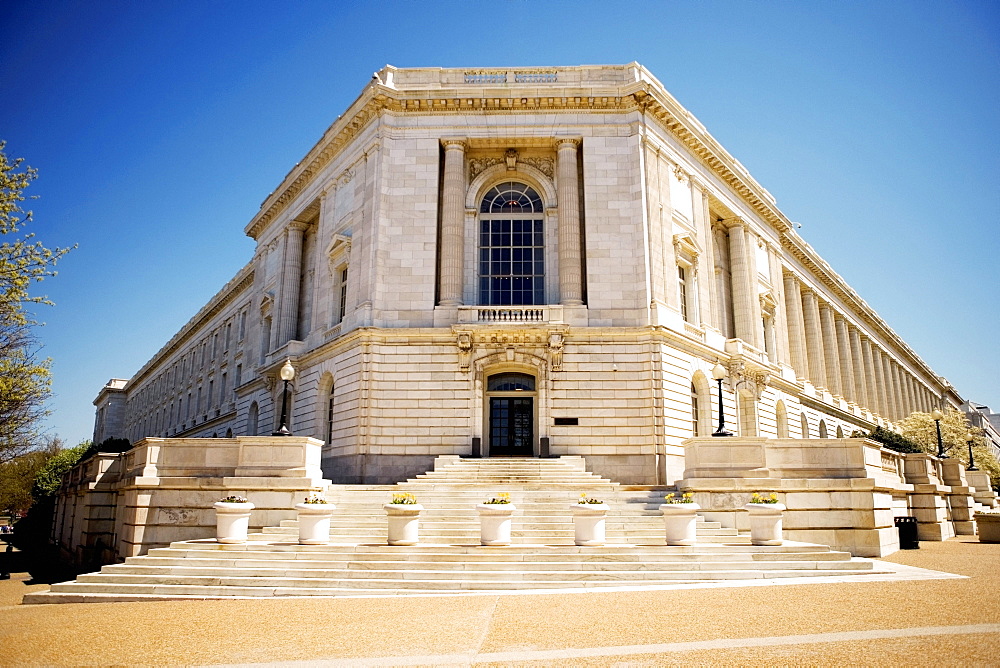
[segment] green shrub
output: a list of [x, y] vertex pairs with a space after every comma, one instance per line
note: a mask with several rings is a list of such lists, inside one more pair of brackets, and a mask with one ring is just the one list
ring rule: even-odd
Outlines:
[[875, 430], [864, 436], [879, 443], [887, 448], [902, 453], [914, 453], [923, 452], [919, 445], [913, 441], [899, 434], [879, 426], [874, 429]]
[[75, 447], [63, 450], [51, 457], [36, 475], [31, 493], [35, 500], [54, 496], [58, 490], [61, 483], [62, 476], [81, 460], [84, 454], [91, 446], [90, 441], [84, 441]]

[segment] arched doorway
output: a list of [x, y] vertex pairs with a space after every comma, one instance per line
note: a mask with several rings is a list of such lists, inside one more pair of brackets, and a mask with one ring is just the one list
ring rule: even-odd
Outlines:
[[516, 372], [504, 372], [491, 375], [487, 378], [486, 399], [487, 413], [486, 417], [487, 451], [489, 456], [516, 456], [531, 457], [534, 453], [536, 414], [536, 379], [532, 375]]

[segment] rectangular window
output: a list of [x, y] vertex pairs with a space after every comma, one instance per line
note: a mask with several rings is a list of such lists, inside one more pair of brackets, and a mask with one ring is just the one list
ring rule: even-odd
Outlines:
[[348, 269], [346, 266], [340, 271], [339, 278], [340, 283], [339, 288], [339, 295], [338, 316], [337, 321], [338, 323], [342, 321], [346, 313], [347, 291]]
[[480, 305], [532, 305], [544, 303], [544, 253], [543, 222], [539, 220], [482, 220], [480, 226], [479, 287]]
[[241, 383], [242, 365], [238, 364], [236, 367], [234, 382], [234, 392], [238, 388]]
[[243, 311], [240, 315], [239, 331], [238, 336], [239, 340], [241, 341], [245, 338], [246, 326], [247, 312]]
[[679, 298], [681, 314], [685, 321], [690, 321], [688, 303], [688, 297], [687, 274], [686, 269], [682, 264], [677, 267], [678, 271], [678, 278]]
[[332, 436], [334, 423], [334, 390], [331, 386], [327, 404], [326, 444], [330, 444], [332, 440]]

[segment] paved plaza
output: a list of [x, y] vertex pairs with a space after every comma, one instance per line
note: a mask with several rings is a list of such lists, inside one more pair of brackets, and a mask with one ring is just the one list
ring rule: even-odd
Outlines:
[[769, 665], [958, 666], [996, 665], [1000, 636], [1000, 544], [984, 544], [965, 536], [942, 542], [921, 542], [921, 549], [898, 552], [882, 560], [902, 567], [894, 579], [793, 584], [626, 590], [577, 593], [319, 599], [315, 598], [43, 605], [19, 606], [24, 593], [45, 589], [45, 584], [31, 584], [28, 573], [14, 573], [9, 581], [0, 581], [0, 663], [11, 666], [116, 665], [497, 665]]

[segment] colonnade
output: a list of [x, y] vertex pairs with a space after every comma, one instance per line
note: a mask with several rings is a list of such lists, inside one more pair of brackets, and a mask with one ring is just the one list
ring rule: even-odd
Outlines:
[[819, 293], [803, 283], [791, 272], [785, 271], [783, 277], [785, 307], [787, 318], [790, 357], [789, 361], [799, 380], [808, 380], [816, 387], [891, 421], [898, 421], [914, 411], [929, 411], [938, 405], [939, 398], [898, 360], [888, 349], [838, 311], [835, 305], [825, 300]]

